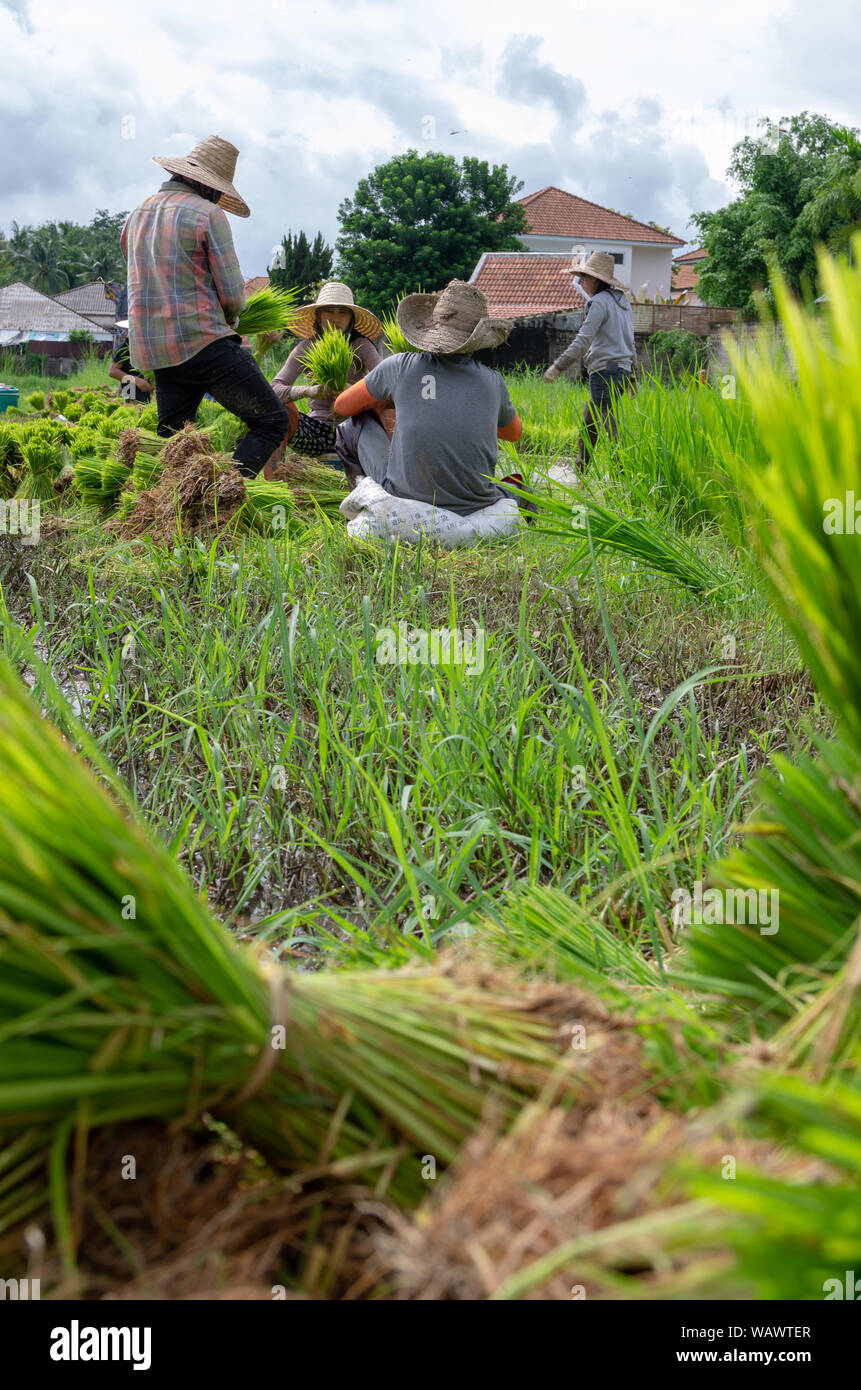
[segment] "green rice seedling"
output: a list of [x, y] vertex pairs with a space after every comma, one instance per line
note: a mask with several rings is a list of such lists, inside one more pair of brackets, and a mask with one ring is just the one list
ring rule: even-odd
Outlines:
[[847, 266], [820, 254], [820, 280], [829, 299], [819, 317], [793, 302], [780, 276], [775, 278], [775, 294], [786, 340], [797, 374], [797, 387], [788, 390], [785, 376], [764, 348], [745, 357], [735, 350], [731, 358], [772, 463], [767, 469], [740, 478], [757, 531], [767, 573], [783, 617], [820, 692], [849, 733], [854, 747], [861, 753], [861, 661], [857, 660], [861, 619], [861, 506], [857, 504], [861, 447], [861, 283], [861, 235], [853, 240], [856, 264]]
[[846, 1287], [861, 1266], [861, 1115], [861, 1093], [856, 1082], [817, 1084], [797, 1075], [775, 1075], [747, 1069], [744, 1103], [759, 1125], [766, 1124], [776, 1140], [815, 1160], [819, 1170], [801, 1180], [784, 1179], [760, 1172], [750, 1163], [741, 1163], [730, 1182], [714, 1169], [693, 1169], [690, 1163], [682, 1163], [690, 1192], [738, 1215], [726, 1229], [726, 1237], [737, 1255], [739, 1275], [749, 1281], [752, 1296], [761, 1300], [810, 1300], [858, 1298], [854, 1287]]
[[158, 412], [156, 402], [150, 402], [143, 407], [138, 417], [137, 425], [139, 429], [155, 432], [158, 424]]
[[675, 534], [668, 524], [644, 516], [636, 517], [618, 515], [578, 490], [559, 484], [552, 494], [522, 490], [538, 508], [540, 526], [543, 533], [567, 541], [571, 552], [564, 568], [571, 570], [588, 566], [592, 551], [609, 550], [628, 557], [646, 569], [672, 577], [695, 594], [727, 596], [728, 579], [715, 573], [684, 538]]
[[353, 349], [348, 339], [330, 324], [320, 336], [313, 340], [304, 355], [304, 369], [328, 396], [336, 396], [346, 388], [354, 359]]
[[70, 444], [70, 448], [74, 459], [87, 455], [93, 455], [97, 439], [96, 431], [86, 425], [80, 424], [76, 428]]
[[[806, 758], [795, 765], [777, 756], [774, 769], [762, 774], [756, 786], [761, 806], [742, 831], [742, 846], [712, 867], [699, 919], [680, 927], [679, 979], [714, 1000], [716, 1010], [736, 1019], [745, 1036], [752, 1020], [770, 1037], [783, 1021], [796, 1020], [790, 1034], [794, 1037], [805, 1005], [820, 996], [833, 1002], [832, 985], [843, 977], [861, 922], [861, 810], [857, 756], [845, 743], [832, 745], [819, 740], [816, 760]], [[803, 1025], [807, 1046], [817, 1030], [808, 1031], [807, 1022], [825, 1026], [835, 1012], [820, 1005]], [[856, 995], [846, 1026], [856, 1026], [861, 1016]], [[837, 1054], [842, 1026], [833, 1042]]]
[[57, 390], [52, 393], [52, 409], [65, 415], [68, 409], [74, 401], [74, 396], [72, 391], [66, 390]]
[[85, 412], [95, 411], [102, 412], [106, 403], [105, 397], [94, 391], [84, 391], [80, 398], [80, 402]]
[[128, 464], [114, 456], [110, 455], [102, 461], [101, 480], [101, 487], [100, 491], [103, 506], [108, 510], [113, 507], [119, 494], [129, 479], [130, 473]]
[[[557, 991], [546, 1010], [535, 993], [514, 981], [426, 967], [397, 972], [344, 971], [295, 974], [234, 941], [187, 882], [168, 849], [151, 837], [93, 741], [78, 727], [73, 735], [95, 766], [95, 776], [43, 716], [5, 657], [0, 662], [0, 921], [4, 965], [0, 981], [0, 1129], [11, 1141], [26, 1134], [51, 1150], [51, 1198], [56, 1231], [68, 1266], [75, 1260], [64, 1170], [73, 1132], [135, 1118], [190, 1121], [204, 1111], [226, 1119], [273, 1164], [300, 1169], [344, 1160], [358, 1180], [386, 1172], [394, 1198], [415, 1202], [425, 1189], [419, 1159], [427, 1151], [448, 1164], [490, 1106], [503, 1125], [515, 1120], [525, 1101], [553, 1083], [563, 1093], [571, 1084], [556, 1041], [562, 999]], [[51, 703], [62, 700], [40, 667], [38, 689]], [[11, 1183], [2, 1194], [3, 1215], [14, 1202]]]
[[94, 456], [83, 455], [75, 458], [74, 469], [75, 487], [85, 505], [90, 507], [101, 508], [103, 503], [102, 494], [102, 467], [104, 460]]
[[28, 410], [32, 412], [37, 411], [42, 412], [45, 408], [45, 395], [43, 391], [35, 391], [27, 396], [25, 402]]
[[249, 298], [240, 314], [235, 327], [236, 332], [243, 336], [251, 337], [257, 334], [288, 330], [301, 297], [301, 287], [285, 289], [270, 285], [262, 288]]
[[214, 426], [212, 434], [213, 441], [220, 452], [232, 455], [240, 439], [247, 431], [247, 427], [244, 422], [230, 412], [223, 411], [221, 417]]
[[78, 423], [81, 419], [84, 412], [82, 406], [76, 402], [67, 406], [64, 413], [69, 421], [73, 423]]
[[24, 468], [15, 495], [19, 497], [27, 497], [36, 498], [43, 502], [54, 498], [54, 482], [58, 472], [56, 447], [49, 438], [43, 435], [35, 435], [22, 445]]
[[149, 453], [145, 451], [140, 451], [135, 456], [132, 478], [134, 488], [136, 492], [144, 491], [152, 487], [158, 479], [162, 470], [160, 451], [156, 453]]
[[242, 515], [245, 522], [254, 529], [267, 533], [286, 532], [295, 527], [295, 502], [290, 489], [284, 482], [267, 480], [259, 476], [245, 480], [246, 498]]
[[384, 342], [393, 355], [418, 351], [408, 342], [399, 325], [395, 314], [387, 314], [382, 318]]

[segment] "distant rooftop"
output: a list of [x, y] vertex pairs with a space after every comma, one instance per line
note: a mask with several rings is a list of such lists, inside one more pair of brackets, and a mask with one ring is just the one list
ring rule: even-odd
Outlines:
[[486, 296], [491, 316], [503, 318], [520, 318], [582, 309], [586, 300], [576, 289], [571, 272], [572, 259], [570, 253], [514, 252], [489, 252], [482, 256], [470, 280]]
[[576, 239], [639, 242], [679, 246], [685, 244], [684, 240], [639, 221], [584, 199], [551, 185], [541, 189], [518, 200], [526, 213], [529, 233], [533, 235], [556, 236]]

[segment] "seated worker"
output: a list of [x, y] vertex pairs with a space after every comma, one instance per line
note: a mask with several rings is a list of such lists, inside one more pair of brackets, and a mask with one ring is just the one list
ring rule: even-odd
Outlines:
[[311, 403], [308, 413], [300, 415], [298, 428], [290, 438], [289, 446], [292, 451], [312, 456], [332, 452], [335, 447], [335, 425], [331, 398], [322, 394], [319, 387], [291, 389], [304, 366], [305, 354], [314, 341], [331, 325], [348, 338], [353, 349], [353, 362], [348, 379], [351, 384], [359, 381], [382, 360], [372, 341], [383, 333], [383, 325], [369, 310], [355, 304], [352, 292], [346, 284], [334, 281], [324, 284], [314, 302], [302, 307], [295, 316], [293, 330], [302, 336], [271, 383], [274, 392], [284, 404], [306, 394]]
[[152, 383], [136, 368], [132, 365], [129, 345], [128, 318], [116, 319], [113, 354], [108, 373], [111, 378], [120, 382], [120, 393], [127, 401], [144, 402], [148, 401], [154, 388]]
[[[337, 449], [352, 483], [361, 475], [371, 476], [394, 496], [428, 502], [461, 516], [489, 507], [507, 493], [493, 478], [497, 464], [497, 439], [519, 440], [523, 427], [500, 373], [473, 360], [474, 351], [497, 345], [507, 337], [511, 323], [489, 318], [486, 298], [476, 287], [454, 279], [441, 293], [408, 295], [398, 306], [397, 319], [404, 336], [418, 351], [386, 358], [359, 383], [349, 386], [334, 402], [336, 414], [351, 418], [338, 427]], [[377, 416], [394, 404], [395, 422], [391, 438]]]

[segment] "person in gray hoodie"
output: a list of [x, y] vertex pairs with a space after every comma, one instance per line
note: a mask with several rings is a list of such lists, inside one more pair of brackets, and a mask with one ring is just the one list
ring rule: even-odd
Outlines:
[[589, 375], [590, 398], [584, 413], [578, 458], [579, 467], [585, 468], [589, 463], [602, 423], [615, 440], [617, 432], [613, 411], [616, 392], [626, 388], [631, 378], [635, 357], [633, 317], [626, 289], [613, 275], [614, 265], [612, 256], [605, 252], [593, 252], [585, 263], [571, 268], [582, 291], [589, 301], [581, 328], [569, 346], [548, 368], [543, 379], [552, 383], [569, 367], [583, 360]]

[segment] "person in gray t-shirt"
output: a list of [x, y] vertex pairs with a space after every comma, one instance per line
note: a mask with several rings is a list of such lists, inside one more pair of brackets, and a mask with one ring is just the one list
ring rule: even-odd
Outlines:
[[504, 321], [488, 319], [485, 297], [474, 287], [455, 280], [439, 295], [409, 295], [398, 307], [398, 321], [407, 339], [420, 350], [384, 359], [359, 383], [347, 389], [335, 402], [336, 413], [352, 417], [394, 405], [395, 423], [391, 441], [373, 415], [349, 438], [358, 466], [394, 495], [430, 503], [463, 516], [490, 506], [507, 493], [491, 480], [496, 470], [498, 438], [518, 440], [523, 428], [500, 373], [472, 360], [475, 349], [502, 341], [510, 326]]

